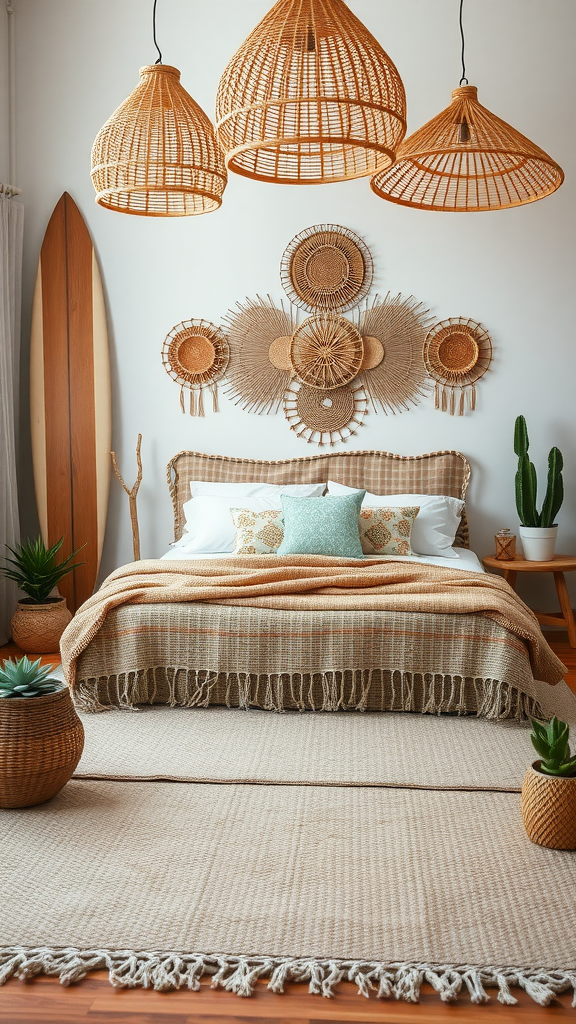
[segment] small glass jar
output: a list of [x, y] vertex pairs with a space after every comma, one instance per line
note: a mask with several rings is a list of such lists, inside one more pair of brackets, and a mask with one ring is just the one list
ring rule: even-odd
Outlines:
[[495, 536], [495, 556], [497, 560], [509, 561], [515, 559], [516, 555], [516, 536], [510, 532], [510, 528], [502, 528]]

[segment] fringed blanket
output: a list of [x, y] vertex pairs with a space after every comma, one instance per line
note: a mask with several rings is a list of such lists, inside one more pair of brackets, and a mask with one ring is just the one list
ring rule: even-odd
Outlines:
[[[345, 559], [304, 555], [279, 557], [270, 556], [189, 562], [141, 561], [123, 566], [108, 577], [98, 592], [81, 607], [63, 635], [61, 643], [63, 666], [67, 681], [74, 690], [78, 658], [97, 636], [110, 613], [121, 606], [199, 602], [293, 612], [361, 611], [422, 613], [441, 615], [468, 615], [477, 613], [493, 621], [526, 644], [534, 677], [554, 685], [564, 676], [565, 668], [546, 643], [534, 615], [501, 578], [491, 575], [405, 562]], [[282, 667], [276, 664], [267, 668], [268, 673], [282, 673]]]

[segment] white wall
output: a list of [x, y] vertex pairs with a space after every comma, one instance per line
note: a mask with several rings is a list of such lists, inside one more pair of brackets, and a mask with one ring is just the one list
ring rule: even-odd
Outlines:
[[[460, 419], [436, 411], [430, 398], [411, 412], [393, 416], [371, 414], [348, 448], [379, 448], [405, 454], [458, 447], [474, 466], [469, 498], [472, 544], [479, 553], [492, 553], [494, 531], [505, 524], [515, 529], [513, 421], [520, 411], [527, 415], [533, 458], [543, 476], [548, 447], [556, 443], [565, 455], [566, 500], [560, 516], [560, 551], [576, 552], [575, 368], [574, 321], [576, 158], [573, 124], [576, 69], [573, 54], [576, 14], [575, 0], [466, 0], [467, 76], [479, 89], [479, 100], [549, 152], [565, 169], [566, 181], [557, 194], [533, 205], [496, 213], [451, 215], [407, 210], [376, 198], [365, 180], [307, 188], [265, 185], [231, 175], [221, 211], [202, 217], [164, 220], [123, 216], [96, 207], [89, 174], [91, 145], [98, 128], [138, 82], [138, 67], [156, 59], [151, 37], [151, 0], [17, 0], [18, 179], [26, 206], [24, 348], [26, 352], [33, 281], [40, 244], [50, 213], [64, 189], [69, 191], [86, 217], [99, 256], [108, 304], [113, 373], [114, 445], [124, 477], [131, 483], [135, 472], [134, 447], [139, 430], [143, 435], [144, 480], [139, 497], [143, 557], [159, 556], [171, 538], [171, 509], [164, 476], [165, 463], [181, 448], [272, 459], [312, 454], [318, 449], [295, 438], [281, 413], [272, 418], [246, 414], [223, 397], [220, 413], [201, 420], [180, 414], [178, 389], [162, 368], [160, 353], [165, 334], [180, 320], [199, 316], [217, 323], [235, 302], [258, 293], [283, 298], [278, 269], [283, 249], [295, 234], [311, 224], [336, 221], [364, 237], [374, 256], [376, 290], [416, 295], [438, 319], [465, 314], [484, 323], [495, 345], [493, 367], [479, 387], [477, 412]], [[352, 9], [371, 29], [398, 66], [407, 90], [410, 132], [445, 107], [460, 77], [457, 0], [348, 0]], [[159, 0], [158, 31], [164, 61], [181, 68], [183, 84], [211, 116], [219, 74], [237, 47], [270, 6], [272, 0]], [[113, 478], [103, 571], [131, 558], [131, 536], [126, 496]], [[24, 470], [25, 533], [36, 528], [28, 463]], [[547, 582], [540, 597], [553, 603]]]

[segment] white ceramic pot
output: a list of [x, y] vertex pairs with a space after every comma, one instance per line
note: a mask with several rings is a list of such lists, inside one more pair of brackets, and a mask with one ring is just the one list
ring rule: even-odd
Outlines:
[[555, 549], [558, 527], [555, 525], [549, 528], [537, 527], [528, 527], [520, 526], [519, 531], [522, 543], [524, 558], [530, 561], [548, 561], [553, 558]]

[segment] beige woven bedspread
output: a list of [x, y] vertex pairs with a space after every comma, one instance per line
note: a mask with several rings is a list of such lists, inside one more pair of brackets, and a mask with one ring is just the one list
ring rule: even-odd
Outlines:
[[348, 610], [408, 611], [447, 614], [479, 613], [492, 619], [526, 642], [534, 677], [554, 685], [564, 676], [565, 668], [546, 643], [536, 618], [505, 581], [493, 575], [405, 562], [345, 559], [322, 556], [291, 555], [287, 556], [255, 556], [193, 562], [152, 560], [130, 563], [118, 569], [107, 578], [98, 592], [79, 609], [61, 639], [62, 665], [69, 685], [75, 685], [77, 658], [95, 637], [112, 609], [129, 603], [204, 602], [294, 610]]

